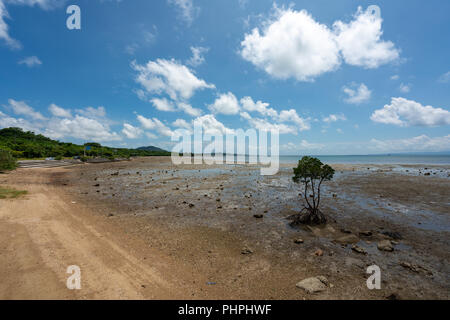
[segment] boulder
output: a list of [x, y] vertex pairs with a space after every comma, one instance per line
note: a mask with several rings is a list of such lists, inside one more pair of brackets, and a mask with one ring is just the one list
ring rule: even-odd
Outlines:
[[343, 236], [336, 239], [335, 238], [335, 242], [339, 243], [340, 244], [351, 244], [359, 242], [360, 239], [356, 236], [356, 235], [350, 234]]
[[323, 256], [323, 250], [319, 249], [317, 249], [314, 253], [315, 256]]
[[297, 283], [296, 286], [297, 287], [304, 290], [308, 293], [311, 294], [321, 292], [327, 289], [327, 288], [329, 284], [327, 278], [323, 276], [318, 276], [316, 277], [311, 277], [303, 280]]
[[379, 250], [384, 251], [390, 252], [394, 251], [394, 249], [393, 245], [390, 240], [383, 240], [378, 242], [377, 247]]
[[353, 244], [351, 249], [356, 252], [362, 254], [367, 254], [367, 252], [362, 248], [354, 244]]

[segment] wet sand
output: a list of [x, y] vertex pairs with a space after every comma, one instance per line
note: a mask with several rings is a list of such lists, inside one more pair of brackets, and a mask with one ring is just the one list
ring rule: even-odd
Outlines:
[[[154, 280], [141, 276], [139, 281], [131, 281], [136, 274], [126, 276], [122, 281], [128, 282], [125, 298], [131, 296], [134, 287], [140, 298], [278, 299], [449, 299], [450, 214], [450, 166], [333, 165], [337, 171], [335, 177], [323, 190], [322, 208], [330, 222], [324, 227], [290, 227], [288, 217], [303, 207], [299, 186], [292, 182], [292, 165], [285, 165], [276, 176], [260, 176], [258, 167], [245, 165], [219, 166], [173, 166], [168, 158], [147, 158], [124, 162], [82, 165], [59, 169], [26, 169], [0, 177], [0, 184], [21, 185], [18, 175], [27, 180], [40, 170], [43, 182], [65, 203], [76, 202], [84, 222], [99, 229], [98, 233], [141, 264], [138, 268], [154, 270], [161, 282], [155, 290]], [[323, 275], [331, 283], [324, 292], [309, 294], [296, 287], [296, 283], [306, 278]], [[366, 267], [375, 264], [381, 267], [381, 290], [369, 290], [366, 285]], [[380, 251], [376, 242], [389, 238], [395, 247], [393, 252]], [[90, 288], [93, 293], [83, 296], [76, 292], [74, 298], [89, 297], [112, 298], [94, 294], [99, 281]], [[351, 249], [353, 243], [364, 250], [366, 255]], [[6, 218], [0, 215], [0, 224], [4, 225]], [[293, 241], [299, 238], [304, 241], [300, 245]], [[243, 254], [243, 248], [250, 249], [251, 253]], [[102, 283], [103, 290], [107, 290], [109, 284]], [[112, 248], [104, 247], [105, 255]], [[99, 271], [91, 267], [92, 273]]]

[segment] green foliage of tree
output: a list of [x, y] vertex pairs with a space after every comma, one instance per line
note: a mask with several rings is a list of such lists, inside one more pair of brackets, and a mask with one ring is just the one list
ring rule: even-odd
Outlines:
[[4, 150], [0, 149], [0, 172], [9, 170], [13, 170], [16, 168], [17, 164], [16, 160], [9, 151]]
[[86, 151], [86, 157], [100, 157], [112, 159], [115, 158], [128, 158], [136, 156], [170, 156], [170, 153], [166, 151], [152, 151], [121, 148], [112, 148], [103, 146], [98, 143], [92, 142], [81, 145], [56, 141], [39, 134], [37, 135], [30, 131], [26, 132], [19, 128], [6, 128], [0, 130], [0, 149], [7, 150], [16, 158], [24, 158], [31, 159], [51, 157], [58, 158], [80, 156], [84, 156], [85, 146], [91, 146], [90, 150]]
[[321, 186], [324, 181], [328, 181], [333, 178], [335, 171], [328, 165], [322, 163], [319, 159], [313, 157], [305, 156], [298, 162], [297, 168], [293, 168], [294, 173], [293, 182], [300, 183], [303, 185], [302, 195], [306, 201], [306, 205], [295, 219], [293, 223], [296, 224], [300, 223], [311, 224], [322, 224], [326, 222], [326, 218], [323, 213], [319, 210]]

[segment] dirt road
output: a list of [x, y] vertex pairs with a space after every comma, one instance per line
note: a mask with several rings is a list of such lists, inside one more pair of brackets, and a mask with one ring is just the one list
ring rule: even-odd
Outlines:
[[[180, 297], [180, 283], [176, 286], [166, 277], [162, 276], [160, 270], [164, 268], [166, 275], [168, 270], [167, 259], [153, 252], [148, 252], [154, 256], [144, 260], [123, 247], [113, 235], [114, 229], [87, 213], [82, 205], [70, 200], [70, 195], [66, 195], [51, 184], [49, 178], [63, 169], [20, 169], [8, 175], [0, 176], [9, 186], [28, 191], [28, 195], [19, 199], [1, 200], [0, 206], [0, 299], [131, 299]], [[66, 273], [69, 265], [80, 266], [82, 290], [69, 290], [65, 285], [70, 274]]]

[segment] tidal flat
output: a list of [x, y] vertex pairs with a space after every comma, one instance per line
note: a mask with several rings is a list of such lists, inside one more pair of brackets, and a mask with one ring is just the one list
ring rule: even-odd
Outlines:
[[[165, 252], [181, 264], [191, 266], [205, 277], [195, 284], [189, 296], [234, 299], [449, 299], [450, 251], [450, 165], [432, 165], [332, 164], [337, 174], [323, 187], [322, 208], [328, 219], [326, 226], [311, 226], [291, 227], [289, 217], [300, 211], [304, 204], [299, 194], [300, 186], [292, 181], [292, 164], [283, 164], [278, 174], [273, 176], [261, 176], [258, 166], [241, 164], [231, 165], [173, 165], [168, 157], [155, 157], [114, 163], [81, 165], [70, 168], [55, 176], [52, 183], [62, 183], [83, 203], [121, 228], [125, 234], [140, 238], [151, 248]], [[309, 295], [295, 285], [307, 277], [324, 276], [329, 282], [326, 289]], [[369, 290], [366, 285], [367, 267], [375, 264], [381, 268], [381, 289]], [[393, 250], [380, 249], [380, 243], [387, 241]]]

